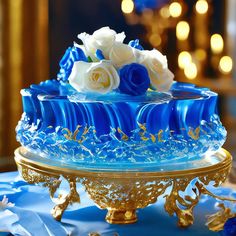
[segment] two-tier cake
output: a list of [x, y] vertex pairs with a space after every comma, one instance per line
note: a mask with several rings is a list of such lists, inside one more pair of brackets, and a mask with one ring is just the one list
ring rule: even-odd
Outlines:
[[168, 68], [166, 57], [155, 49], [149, 51], [143, 49], [138, 40], [132, 40], [127, 44], [123, 43], [125, 37], [124, 33], [117, 33], [106, 26], [96, 31], [91, 35], [85, 33], [79, 34], [78, 38], [82, 41], [82, 46], [76, 43], [67, 49], [60, 62], [60, 71], [56, 80], [48, 80], [32, 86], [21, 91], [23, 99], [23, 115], [17, 126], [17, 139], [25, 148], [46, 158], [51, 158], [76, 163], [105, 163], [109, 164], [124, 163], [156, 163], [178, 159], [187, 160], [195, 158], [199, 158], [208, 152], [216, 152], [224, 143], [226, 136], [226, 132], [219, 119], [217, 111], [217, 94], [206, 88], [199, 88], [192, 84], [173, 82], [173, 75]]

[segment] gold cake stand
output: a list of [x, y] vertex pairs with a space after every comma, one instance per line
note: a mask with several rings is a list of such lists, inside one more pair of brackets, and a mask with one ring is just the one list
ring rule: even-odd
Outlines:
[[93, 201], [102, 209], [107, 209], [106, 221], [109, 223], [126, 224], [133, 223], [137, 221], [136, 209], [145, 207], [150, 204], [155, 203], [160, 196], [164, 196], [165, 201], [164, 208], [172, 217], [175, 213], [178, 218], [178, 225], [182, 227], [186, 227], [193, 224], [194, 217], [193, 212], [194, 207], [198, 204], [201, 194], [207, 194], [219, 199], [224, 200], [224, 198], [215, 195], [206, 188], [211, 184], [217, 187], [225, 181], [230, 171], [232, 159], [231, 154], [222, 148], [216, 153], [206, 158], [204, 165], [199, 165], [197, 161], [192, 168], [187, 167], [180, 170], [174, 170], [164, 171], [160, 168], [157, 170], [142, 170], [128, 169], [121, 171], [87, 168], [74, 168], [64, 164], [57, 165], [50, 161], [46, 162], [34, 155], [30, 156], [23, 146], [15, 150], [15, 159], [19, 172], [26, 181], [31, 184], [41, 184], [49, 189], [51, 198], [55, 199], [55, 193], [60, 187], [62, 176], [69, 182], [70, 189], [66, 195], [61, 195], [57, 196], [57, 205], [55, 205], [51, 212], [53, 216], [56, 220], [61, 220], [62, 214], [71, 203], [80, 203], [80, 198], [76, 188], [77, 184], [82, 184]]

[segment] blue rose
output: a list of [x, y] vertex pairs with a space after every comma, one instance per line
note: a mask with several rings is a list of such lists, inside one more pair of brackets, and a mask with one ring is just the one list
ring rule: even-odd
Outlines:
[[139, 40], [137, 38], [136, 40], [132, 40], [127, 44], [130, 46], [137, 49], [142, 50], [143, 50], [143, 47], [139, 44]]
[[60, 70], [57, 76], [57, 78], [63, 81], [66, 81], [71, 73], [73, 65], [75, 61], [83, 61], [87, 62], [88, 60], [84, 53], [82, 49], [74, 46], [73, 47], [69, 47], [66, 51], [59, 63], [60, 67]]
[[96, 58], [99, 60], [104, 60], [105, 58], [101, 50], [99, 49], [97, 49], [95, 55], [96, 53]]
[[221, 230], [221, 235], [224, 236], [235, 236], [236, 234], [236, 217], [232, 218], [229, 218], [224, 225], [224, 228], [222, 232]]
[[144, 66], [137, 63], [133, 63], [124, 66], [119, 70], [120, 80], [119, 91], [126, 94], [133, 95], [141, 95], [145, 93], [149, 87], [150, 83], [150, 78], [149, 78], [147, 69]]

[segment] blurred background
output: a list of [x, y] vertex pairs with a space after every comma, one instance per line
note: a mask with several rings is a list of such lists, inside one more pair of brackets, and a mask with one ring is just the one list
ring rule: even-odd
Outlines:
[[109, 26], [118, 32], [125, 31], [127, 36], [127, 41], [138, 38], [146, 49], [156, 48], [167, 55], [169, 66], [174, 73], [176, 81], [185, 81], [208, 87], [219, 94], [219, 110], [222, 121], [228, 132], [228, 138], [225, 146], [233, 155], [236, 161], [236, 68], [234, 64], [236, 57], [236, 0], [190, 0], [186, 1], [180, 0], [115, 0], [111, 1], [103, 0], [80, 0], [74, 1], [60, 0], [0, 0], [0, 171], [16, 170], [13, 158], [15, 148], [20, 145], [15, 141], [15, 128], [22, 112], [20, 89], [50, 78], [55, 78], [59, 69], [58, 63], [67, 47], [73, 45], [73, 41], [78, 41], [76, 35], [81, 32], [91, 33], [100, 27]]

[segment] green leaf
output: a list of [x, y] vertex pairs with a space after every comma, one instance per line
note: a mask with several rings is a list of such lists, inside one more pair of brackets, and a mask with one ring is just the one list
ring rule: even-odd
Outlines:
[[88, 58], [88, 62], [93, 62], [90, 56], [86, 57]]

